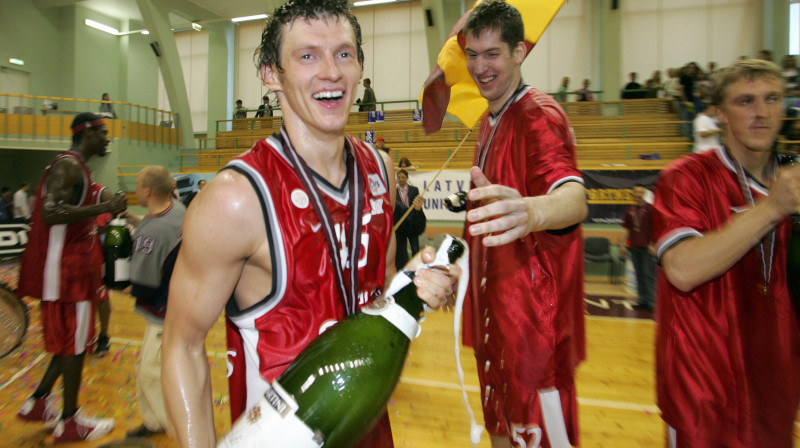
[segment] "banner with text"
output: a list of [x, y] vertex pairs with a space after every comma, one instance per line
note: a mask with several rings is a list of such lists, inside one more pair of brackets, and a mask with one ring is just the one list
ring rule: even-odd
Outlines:
[[589, 211], [585, 223], [615, 224], [621, 224], [624, 216], [624, 209], [626, 205], [634, 203], [633, 192], [634, 185], [641, 184], [651, 190], [659, 175], [660, 170], [586, 170], [582, 172], [587, 192]]
[[461, 191], [467, 191], [470, 185], [469, 170], [443, 170], [434, 182], [437, 171], [409, 171], [409, 184], [416, 186], [420, 191], [420, 195], [430, 184], [430, 187], [424, 195], [425, 199], [423, 209], [428, 220], [440, 220], [465, 221], [465, 212], [455, 213], [450, 212], [444, 205], [444, 200], [448, 195]]

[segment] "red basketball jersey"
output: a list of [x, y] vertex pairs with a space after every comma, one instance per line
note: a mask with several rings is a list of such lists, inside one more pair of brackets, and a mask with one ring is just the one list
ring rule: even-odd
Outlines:
[[[253, 404], [264, 393], [266, 384], [276, 379], [311, 341], [328, 327], [344, 317], [345, 312], [336, 283], [326, 240], [318, 217], [300, 180], [286, 155], [281, 137], [277, 134], [255, 144], [253, 148], [225, 166], [242, 174], [249, 179], [260, 200], [272, 254], [273, 282], [271, 292], [260, 303], [246, 310], [236, 310], [229, 304], [227, 311], [228, 360], [232, 415], [234, 419]], [[359, 280], [359, 307], [380, 294], [384, 285], [386, 252], [391, 232], [393, 211], [388, 191], [389, 181], [380, 156], [375, 149], [353, 138], [347, 137], [346, 149], [355, 157], [365, 181], [363, 216], [362, 220], [360, 257], [356, 262]], [[331, 185], [314, 174], [317, 187], [321, 193], [332, 218], [345, 272], [350, 270], [345, 234], [349, 223], [351, 198], [347, 186], [351, 179], [341, 188]]]
[[94, 299], [101, 284], [100, 267], [103, 261], [94, 217], [68, 224], [45, 225], [42, 214], [42, 205], [46, 190], [46, 180], [50, 170], [55, 162], [64, 158], [74, 158], [80, 165], [82, 176], [82, 187], [78, 206], [88, 206], [100, 203], [100, 193], [105, 188], [92, 182], [90, 171], [79, 154], [71, 150], [58, 155], [46, 168], [37, 190], [35, 207], [31, 220], [31, 229], [29, 235], [29, 241], [23, 254], [19, 288], [20, 295], [33, 297], [48, 301], [59, 301], [75, 302]]

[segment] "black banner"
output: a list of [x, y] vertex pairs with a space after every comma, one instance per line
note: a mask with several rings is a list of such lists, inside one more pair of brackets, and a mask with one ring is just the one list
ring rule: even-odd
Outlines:
[[25, 219], [12, 219], [14, 220], [0, 221], [0, 258], [10, 258], [19, 256], [23, 252], [28, 241], [28, 234], [30, 227]]
[[624, 216], [624, 209], [626, 205], [634, 203], [632, 187], [637, 184], [642, 184], [651, 190], [658, 177], [660, 170], [587, 170], [582, 172], [587, 193], [589, 212], [584, 223], [621, 224]]

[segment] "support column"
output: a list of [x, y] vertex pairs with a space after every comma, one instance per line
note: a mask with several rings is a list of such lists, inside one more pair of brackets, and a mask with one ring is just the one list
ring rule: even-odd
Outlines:
[[186, 85], [177, 48], [171, 28], [168, 16], [168, 11], [160, 10], [158, 1], [150, 0], [136, 0], [146, 26], [150, 33], [153, 50], [156, 54], [164, 81], [171, 108], [175, 115], [176, 128], [180, 129], [182, 134], [182, 145], [183, 149], [196, 148]]
[[233, 22], [226, 22], [210, 24], [205, 27], [208, 32], [208, 90], [207, 137], [212, 138], [216, 137], [217, 120], [225, 120], [232, 116], [233, 95], [234, 89], [233, 83], [234, 79], [234, 38], [235, 34]]
[[[594, 12], [593, 18], [594, 24], [595, 62], [598, 67], [597, 72], [598, 77], [595, 83], [595, 88], [604, 92], [602, 97], [603, 101], [614, 101], [620, 98], [619, 86], [621, 69], [621, 7], [618, 1], [612, 0], [597, 0], [595, 4], [597, 8]], [[615, 5], [618, 9], [612, 9]]]
[[466, 11], [463, 0], [422, 0], [422, 6], [424, 17], [425, 29], [429, 63], [429, 70], [435, 67], [438, 57], [439, 51], [446, 40], [451, 29]]
[[781, 66], [781, 61], [784, 56], [789, 53], [789, 29], [790, 25], [789, 20], [789, 0], [763, 0], [763, 17], [762, 30], [763, 48], [772, 51], [772, 61]]

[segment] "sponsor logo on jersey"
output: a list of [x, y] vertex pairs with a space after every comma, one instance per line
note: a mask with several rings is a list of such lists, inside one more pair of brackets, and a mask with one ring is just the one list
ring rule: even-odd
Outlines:
[[379, 196], [387, 193], [386, 187], [381, 180], [379, 174], [369, 174], [368, 179], [369, 186], [372, 196]]
[[383, 199], [370, 199], [371, 216], [372, 215], [379, 215], [383, 213]]
[[291, 200], [294, 205], [298, 208], [303, 209], [307, 208], [310, 204], [309, 198], [306, 192], [301, 189], [296, 189], [291, 192]]

